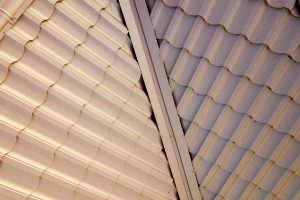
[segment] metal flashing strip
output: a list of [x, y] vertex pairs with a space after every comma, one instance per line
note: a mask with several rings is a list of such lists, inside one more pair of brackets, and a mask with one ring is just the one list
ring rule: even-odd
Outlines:
[[149, 96], [157, 122], [168, 159], [180, 199], [189, 199], [200, 200], [201, 197], [196, 178], [185, 141], [184, 135], [173, 99], [166, 74], [164, 66], [157, 43], [152, 25], [145, 1], [137, 0], [136, 1], [120, 0], [120, 3], [133, 45], [142, 73]]

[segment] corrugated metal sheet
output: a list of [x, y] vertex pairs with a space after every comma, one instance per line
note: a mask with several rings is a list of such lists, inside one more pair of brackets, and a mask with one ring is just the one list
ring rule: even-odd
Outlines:
[[82, 1], [72, 0], [35, 0], [0, 41], [0, 198], [9, 199], [57, 199], [61, 200], [76, 199], [84, 200], [101, 199], [176, 199], [176, 191], [162, 147], [158, 130], [151, 118], [152, 113], [150, 103], [141, 85], [141, 75], [139, 67], [132, 54], [131, 45], [118, 3], [114, 0], [86, 0]]
[[182, 124], [200, 189], [204, 199], [299, 199], [300, 191], [300, 49], [300, 21], [295, 5], [295, 0], [287, 1], [273, 1], [229, 0], [223, 1], [199, 0], [158, 0], [154, 6], [151, 16], [170, 84]]

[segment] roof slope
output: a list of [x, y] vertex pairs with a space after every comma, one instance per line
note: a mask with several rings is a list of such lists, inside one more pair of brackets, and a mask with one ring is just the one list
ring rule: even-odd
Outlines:
[[154, 6], [151, 15], [154, 29], [160, 45], [160, 49], [169, 80], [170, 85], [185, 134], [186, 142], [188, 146], [201, 193], [205, 199], [300, 199], [300, 73], [300, 20], [294, 6], [296, 1], [274, 1], [228, 0], [224, 1], [194, 0], [158, 0]]
[[140, 69], [133, 55], [127, 29], [122, 20], [122, 13], [116, 0], [87, 0], [83, 1], [71, 0], [58, 1], [54, 0], [34, 0], [24, 13], [0, 41], [0, 198], [19, 199], [56, 199], [63, 200], [76, 199], [80, 200], [105, 199], [176, 199], [176, 191], [162, 147], [160, 136], [155, 123], [151, 120], [152, 111], [148, 98], [143, 90]]

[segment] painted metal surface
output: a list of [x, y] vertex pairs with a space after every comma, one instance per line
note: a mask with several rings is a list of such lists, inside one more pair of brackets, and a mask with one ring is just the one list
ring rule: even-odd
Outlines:
[[160, 199], [171, 200], [177, 198], [176, 191], [162, 147], [160, 136], [155, 123], [151, 120], [152, 110], [147, 96], [142, 88], [141, 72], [139, 66], [134, 58], [127, 29], [122, 20], [122, 14], [118, 3], [114, 0], [87, 0], [83, 1], [71, 0], [58, 1], [54, 0], [35, 0], [5, 35], [0, 41], [0, 198], [17, 200], [22, 199], [52, 199], [67, 200], [76, 199], [80, 200], [105, 199]]
[[204, 1], [158, 0], [154, 6], [151, 15], [152, 21], [164, 63], [169, 82], [185, 134], [185, 138], [197, 176], [199, 188], [203, 195], [204, 199], [299, 199], [300, 179], [300, 64], [299, 56], [300, 46], [300, 20], [295, 12], [295, 1], [254, 1], [248, 0]]

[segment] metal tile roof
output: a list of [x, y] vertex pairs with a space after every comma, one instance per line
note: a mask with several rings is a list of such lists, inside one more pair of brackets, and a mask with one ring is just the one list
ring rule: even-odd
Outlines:
[[300, 199], [300, 189], [300, 56], [300, 20], [295, 5], [296, 1], [274, 1], [228, 0], [224, 1], [192, 0], [158, 0], [152, 10], [151, 17], [153, 25], [160, 47], [161, 55], [164, 62], [170, 86], [182, 125], [201, 193], [204, 199]]
[[19, 19], [4, 34], [0, 42], [0, 173], [0, 198], [19, 199], [76, 199], [80, 200], [109, 199], [177, 199], [176, 191], [166, 158], [162, 150], [161, 140], [156, 125], [151, 118], [152, 114], [151, 106], [142, 85], [140, 68], [133, 55], [127, 29], [123, 22], [119, 4], [114, 0], [86, 0], [82, 1], [72, 0], [34, 0]]
[[[178, 199], [177, 195], [183, 199], [234, 199], [300, 199], [300, 31], [299, 6], [296, 0], [279, 1], [275, 0], [227, 0], [222, 2], [214, 0], [152, 0], [140, 1], [112, 0], [2, 0], [0, 7], [0, 199], [119, 199]], [[152, 106], [158, 124], [153, 122]], [[124, 21], [122, 11], [129, 28], [131, 39]], [[152, 25], [147, 10], [147, 6], [151, 13]], [[146, 93], [147, 88], [151, 104]]]

